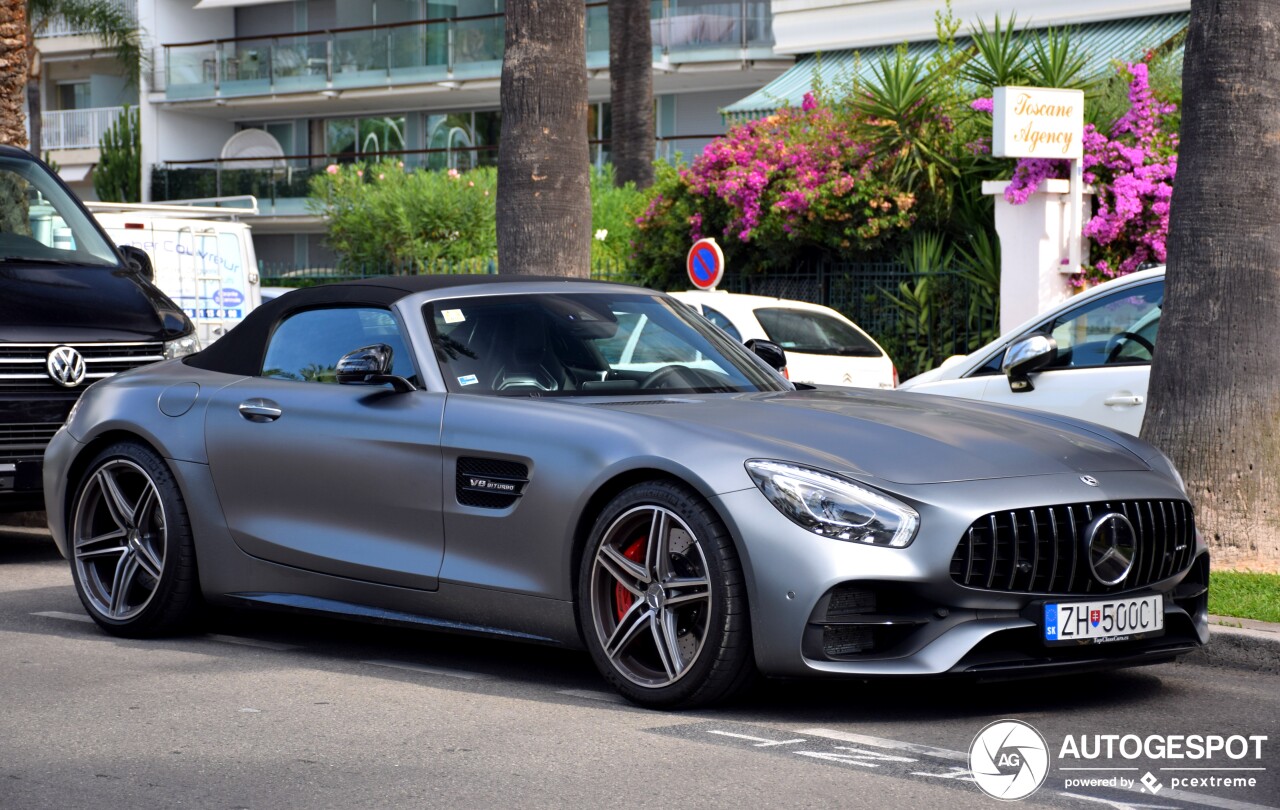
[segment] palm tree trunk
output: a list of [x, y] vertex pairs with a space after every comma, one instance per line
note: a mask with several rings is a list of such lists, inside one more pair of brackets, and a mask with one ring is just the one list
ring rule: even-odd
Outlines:
[[501, 82], [502, 128], [498, 153], [497, 240], [500, 273], [588, 277], [590, 272], [591, 211], [589, 183], [589, 149], [587, 127], [587, 82], [585, 62], [585, 8], [581, 0], [507, 0], [505, 46]]
[[28, 144], [23, 103], [28, 71], [26, 0], [0, 0], [0, 143], [24, 147]]
[[638, 188], [646, 188], [654, 182], [655, 137], [652, 71], [652, 41], [650, 23], [650, 3], [646, 0], [610, 0], [608, 5], [612, 117], [611, 136], [612, 161], [616, 170], [616, 184], [620, 186], [631, 180]]
[[1272, 0], [1193, 0], [1184, 64], [1184, 99], [1179, 166], [1172, 200], [1166, 296], [1142, 436], [1169, 454], [1186, 479], [1199, 522], [1219, 564], [1275, 570], [1280, 563], [1280, 350], [1280, 333], [1271, 327], [1280, 304], [1280, 189], [1273, 171], [1280, 161], [1280, 85], [1273, 80], [1280, 72], [1280, 4]]

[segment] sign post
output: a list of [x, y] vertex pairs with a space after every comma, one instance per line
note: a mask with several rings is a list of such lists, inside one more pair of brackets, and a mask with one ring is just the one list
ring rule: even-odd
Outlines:
[[992, 154], [996, 157], [1067, 159], [1071, 161], [1070, 178], [1070, 229], [1068, 241], [1068, 264], [1062, 272], [1073, 274], [1079, 272], [1081, 257], [1083, 190], [1082, 148], [1084, 97], [1083, 91], [1066, 89], [1023, 87], [998, 87], [994, 89]]
[[688, 253], [686, 262], [687, 272], [691, 282], [696, 288], [706, 291], [714, 290], [723, 277], [725, 264], [722, 250], [714, 238], [704, 238], [695, 242]]

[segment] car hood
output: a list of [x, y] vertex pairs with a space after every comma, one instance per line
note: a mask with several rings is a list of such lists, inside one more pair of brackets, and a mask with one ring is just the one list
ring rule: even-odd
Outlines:
[[153, 285], [122, 269], [106, 267], [23, 266], [13, 263], [0, 268], [0, 282], [5, 292], [0, 298], [0, 322], [4, 327], [4, 340], [15, 342], [91, 342], [109, 340], [156, 340], [173, 338], [190, 330], [189, 322], [179, 309]]
[[718, 435], [754, 453], [908, 485], [1029, 476], [1150, 470], [1150, 466], [1123, 445], [1107, 438], [1105, 429], [1091, 430], [1082, 424], [1042, 414], [967, 401], [898, 392], [833, 392], [816, 390], [723, 397], [682, 397], [597, 404], [647, 417], [684, 423], [705, 436]]

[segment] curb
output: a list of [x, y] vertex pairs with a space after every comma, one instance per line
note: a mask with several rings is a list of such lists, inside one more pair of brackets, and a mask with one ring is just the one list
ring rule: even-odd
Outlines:
[[1209, 619], [1210, 625], [1210, 641], [1207, 646], [1181, 658], [1180, 662], [1201, 666], [1251, 671], [1268, 674], [1280, 674], [1280, 624], [1211, 615]]

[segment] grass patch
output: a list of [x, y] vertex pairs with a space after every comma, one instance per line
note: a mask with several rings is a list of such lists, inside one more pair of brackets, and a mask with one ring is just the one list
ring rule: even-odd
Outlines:
[[1280, 623], [1280, 574], [1272, 574], [1245, 572], [1222, 571], [1210, 573], [1209, 612], [1218, 615]]

